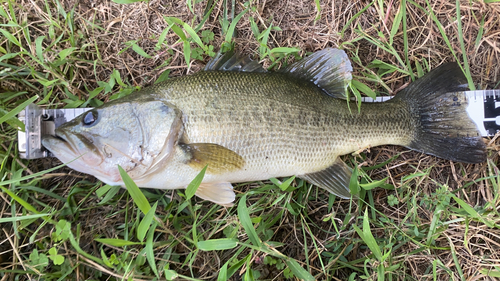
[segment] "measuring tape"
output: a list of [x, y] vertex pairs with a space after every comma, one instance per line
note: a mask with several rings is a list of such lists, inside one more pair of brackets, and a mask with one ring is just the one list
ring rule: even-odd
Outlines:
[[47, 150], [43, 148], [41, 141], [42, 135], [54, 135], [57, 127], [73, 119], [92, 108], [59, 109], [45, 109], [41, 108], [35, 104], [29, 104], [25, 109], [18, 114], [18, 119], [25, 124], [25, 132], [18, 131], [18, 150], [21, 158], [26, 159], [34, 159], [48, 157], [53, 157], [53, 155]]
[[[43, 148], [41, 141], [42, 135], [54, 135], [57, 127], [71, 120], [92, 108], [60, 109], [43, 109], [34, 104], [30, 104], [24, 110], [19, 113], [18, 118], [25, 124], [26, 132], [18, 131], [18, 145], [20, 157], [26, 159], [32, 159], [48, 157], [52, 157], [51, 153]], [[489, 137], [493, 136], [500, 131], [500, 90], [478, 90], [476, 91], [466, 91], [468, 102], [467, 112], [476, 125], [480, 133], [484, 137]], [[373, 99], [368, 97], [362, 97], [362, 102], [385, 102], [393, 97], [388, 96]]]

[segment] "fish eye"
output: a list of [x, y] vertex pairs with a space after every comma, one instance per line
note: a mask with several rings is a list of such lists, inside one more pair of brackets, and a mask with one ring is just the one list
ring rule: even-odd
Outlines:
[[82, 121], [83, 125], [88, 126], [94, 125], [97, 121], [98, 117], [98, 115], [96, 111], [88, 111], [85, 115]]

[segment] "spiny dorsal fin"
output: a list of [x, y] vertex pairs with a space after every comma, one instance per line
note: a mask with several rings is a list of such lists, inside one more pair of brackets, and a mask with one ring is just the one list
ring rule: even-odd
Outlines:
[[310, 81], [321, 88], [331, 96], [346, 99], [345, 93], [348, 85], [352, 78], [351, 74], [352, 70], [351, 64], [347, 55], [343, 50], [331, 48], [326, 48], [326, 49], [316, 52], [305, 58], [299, 61], [294, 63], [281, 71], [281, 72], [288, 73], [294, 77], [297, 78]]
[[219, 71], [250, 72], [267, 72], [259, 63], [250, 59], [249, 57], [240, 55], [241, 54], [230, 51], [222, 55], [220, 52], [212, 59], [208, 62], [204, 69], [206, 71], [216, 70]]

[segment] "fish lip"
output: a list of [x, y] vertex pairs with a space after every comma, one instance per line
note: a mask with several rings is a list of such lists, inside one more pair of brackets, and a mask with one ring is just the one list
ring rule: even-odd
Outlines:
[[65, 143], [68, 143], [68, 141], [60, 135], [59, 136], [56, 132], [54, 135], [51, 135], [52, 137], [61, 141]]
[[[72, 153], [76, 155], [78, 154], [78, 150], [74, 146], [69, 140], [69, 137], [63, 132], [56, 132], [59, 130], [55, 130], [57, 131], [52, 135], [48, 135], [44, 137], [46, 139], [51, 139], [59, 143], [56, 145], [62, 145]], [[53, 153], [55, 153], [51, 150], [54, 148], [54, 144], [52, 141], [52, 145], [47, 146], [48, 142], [44, 144], [44, 142], [42, 138], [42, 144], [45, 148]]]

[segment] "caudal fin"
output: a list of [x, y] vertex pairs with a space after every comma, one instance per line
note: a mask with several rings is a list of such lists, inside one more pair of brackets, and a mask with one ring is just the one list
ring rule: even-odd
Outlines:
[[466, 109], [468, 102], [465, 92], [468, 88], [466, 78], [457, 63], [447, 63], [430, 72], [410, 85], [403, 91], [397, 94], [396, 98], [409, 106], [409, 110], [414, 122], [414, 137], [408, 147], [412, 149], [454, 161], [469, 163], [480, 163], [486, 161], [486, 154], [485, 145], [476, 126], [467, 114]]

